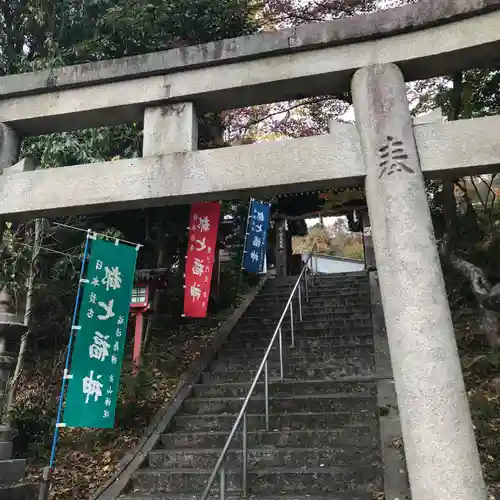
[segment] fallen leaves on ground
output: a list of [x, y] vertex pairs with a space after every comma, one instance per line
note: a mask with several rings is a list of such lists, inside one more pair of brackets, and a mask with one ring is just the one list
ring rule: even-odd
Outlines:
[[489, 486], [489, 499], [500, 500], [500, 432], [500, 396], [495, 381], [500, 375], [500, 353], [487, 346], [478, 331], [477, 320], [478, 315], [471, 311], [466, 314], [462, 311], [453, 317], [457, 336], [465, 383], [483, 470], [484, 479]]
[[[223, 318], [207, 320], [200, 327], [200, 322], [186, 323], [174, 330], [159, 326], [154, 329], [150, 348], [144, 358], [144, 367], [139, 378], [134, 380], [125, 366], [114, 429], [62, 429], [58, 448], [56, 468], [54, 472], [50, 494], [50, 500], [69, 500], [89, 498], [93, 492], [97, 491], [113, 473], [123, 456], [133, 448], [156, 412], [168, 401], [180, 377], [211, 342]], [[54, 371], [51, 362], [37, 364], [37, 368], [24, 376], [22, 388], [18, 400], [23, 407], [42, 412], [48, 410], [42, 405], [50, 405], [53, 410], [57, 401], [55, 397], [46, 397], [58, 390], [57, 384], [47, 382], [53, 378], [49, 371]], [[48, 444], [50, 440], [45, 436], [44, 460], [30, 460], [27, 479], [36, 483], [40, 482], [42, 468], [47, 465]]]

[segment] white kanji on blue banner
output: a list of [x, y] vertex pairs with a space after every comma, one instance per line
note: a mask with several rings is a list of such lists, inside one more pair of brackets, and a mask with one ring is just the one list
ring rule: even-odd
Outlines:
[[247, 232], [245, 243], [243, 263], [243, 268], [250, 273], [263, 273], [267, 246], [267, 240], [270, 217], [270, 210], [271, 204], [252, 200], [250, 204]]

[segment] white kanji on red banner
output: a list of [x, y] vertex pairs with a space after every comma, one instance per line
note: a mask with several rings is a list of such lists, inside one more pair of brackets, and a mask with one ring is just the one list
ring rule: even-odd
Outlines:
[[220, 203], [215, 203], [201, 203], [192, 205], [189, 227], [189, 241], [186, 261], [185, 280], [184, 315], [188, 317], [206, 317], [214, 261], [213, 250], [216, 246], [216, 242], [220, 213]]

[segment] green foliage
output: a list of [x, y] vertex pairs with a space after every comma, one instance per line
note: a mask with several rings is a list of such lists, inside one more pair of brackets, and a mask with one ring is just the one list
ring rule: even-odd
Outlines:
[[364, 260], [364, 249], [361, 241], [350, 241], [345, 243], [342, 252], [344, 257], [357, 260]]
[[[500, 83], [500, 70], [471, 70], [463, 73], [463, 86], [460, 118], [471, 118], [499, 114], [500, 112], [500, 97], [498, 90]], [[446, 115], [449, 115], [451, 110], [451, 99], [453, 88], [448, 84], [449, 80], [444, 79], [438, 87], [438, 91], [435, 101], [438, 106], [442, 106]]]
[[118, 397], [116, 413], [116, 425], [121, 429], [132, 429], [137, 422], [137, 414], [141, 412], [148, 403], [157, 386], [157, 374], [153, 368], [143, 364], [135, 377], [130, 370], [124, 370], [121, 377], [120, 392]]
[[5, 49], [1, 52], [4, 72], [22, 71], [115, 58], [222, 39], [251, 33], [255, 29], [245, 2], [238, 0], [166, 0], [104, 0], [100, 1], [52, 0], [41, 2], [37, 0], [14, 0], [3, 3], [0, 9], [0, 20], [5, 28], [0, 33], [0, 44]]
[[23, 457], [29, 457], [33, 460], [42, 459], [47, 459], [55, 417], [55, 407], [44, 407], [25, 405], [14, 406], [13, 415], [14, 441], [14, 448], [16, 456]]
[[[50, 0], [46, 2], [14, 0], [0, 5], [0, 57], [5, 72], [21, 72], [140, 54], [249, 34], [256, 29], [245, 1], [234, 0], [173, 0], [169, 1], [109, 0], [98, 1]], [[164, 304], [180, 316], [182, 305], [182, 281], [183, 263], [187, 242], [188, 205], [96, 215], [91, 217], [63, 218], [62, 222], [104, 232], [112, 231], [116, 236], [145, 244], [139, 255], [138, 268], [164, 267], [172, 271]], [[82, 234], [66, 232], [44, 234], [43, 246], [56, 249], [69, 257], [41, 252], [34, 309], [37, 339], [55, 346], [64, 344], [67, 339], [67, 325], [75, 290], [75, 279], [78, 273], [78, 260], [82, 252]], [[141, 156], [142, 127], [138, 123], [25, 138], [21, 154], [38, 158], [41, 169]], [[14, 289], [22, 292], [29, 255], [28, 239], [23, 228], [14, 231], [12, 255], [3, 273]], [[219, 115], [209, 114], [200, 118], [200, 145], [204, 147], [221, 147], [222, 123]]]

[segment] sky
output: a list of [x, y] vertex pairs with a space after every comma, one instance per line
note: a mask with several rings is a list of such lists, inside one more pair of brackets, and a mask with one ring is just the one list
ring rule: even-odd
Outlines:
[[[329, 226], [333, 224], [338, 217], [332, 216], [328, 217], [324, 217], [323, 219], [325, 226]], [[318, 223], [319, 223], [319, 218], [315, 218], [311, 219], [306, 219], [306, 223], [309, 228], [312, 227]]]

